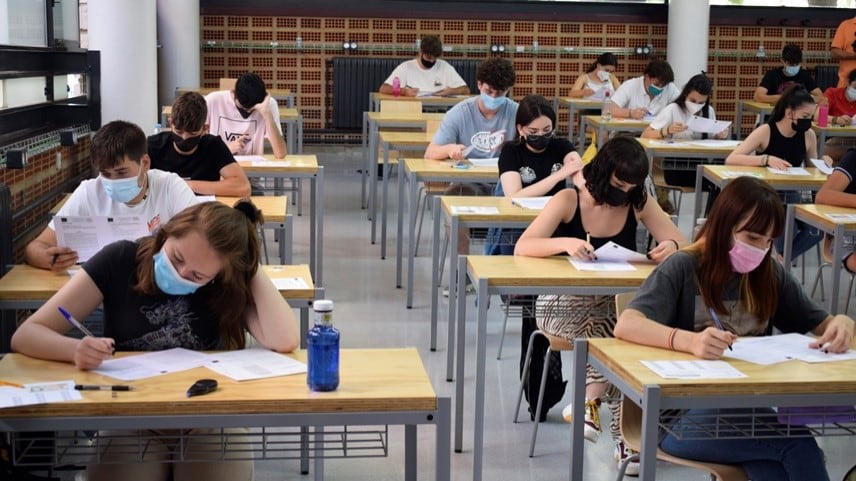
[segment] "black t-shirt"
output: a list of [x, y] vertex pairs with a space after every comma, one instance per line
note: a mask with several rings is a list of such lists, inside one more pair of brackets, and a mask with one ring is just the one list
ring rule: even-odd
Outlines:
[[850, 148], [842, 158], [838, 165], [835, 169], [847, 176], [850, 181], [844, 192], [850, 194], [856, 194], [856, 175], [856, 149]]
[[207, 286], [201, 287], [193, 294], [185, 296], [160, 295], [146, 296], [134, 291], [132, 287], [137, 281], [135, 258], [138, 244], [130, 241], [119, 241], [105, 247], [82, 266], [103, 295], [104, 317], [104, 336], [115, 339], [117, 351], [156, 351], [179, 347], [196, 350], [214, 350], [220, 347], [217, 318], [207, 305], [209, 295]]
[[779, 95], [794, 84], [800, 84], [804, 86], [809, 93], [818, 88], [809, 71], [805, 69], [801, 69], [794, 77], [786, 77], [782, 68], [777, 68], [769, 71], [765, 74], [759, 86], [766, 87], [768, 95]]
[[[501, 150], [498, 162], [499, 175], [511, 171], [518, 172], [520, 176], [523, 189], [524, 188], [545, 178], [562, 167], [564, 157], [574, 149], [568, 140], [553, 137], [545, 150], [539, 153], [532, 152], [524, 144], [514, 141], [505, 143]], [[551, 196], [566, 187], [563, 181], [558, 183], [544, 195]]]
[[220, 170], [224, 167], [236, 161], [226, 145], [220, 137], [208, 134], [203, 135], [197, 149], [191, 155], [181, 155], [173, 147], [172, 132], [164, 132], [148, 137], [148, 154], [151, 159], [151, 168], [175, 173], [186, 180], [220, 181]]

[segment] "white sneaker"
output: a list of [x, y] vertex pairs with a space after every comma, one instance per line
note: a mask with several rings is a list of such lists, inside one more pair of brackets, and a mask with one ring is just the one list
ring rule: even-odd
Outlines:
[[[598, 398], [591, 400], [586, 400], [585, 405], [584, 438], [592, 443], [596, 443], [601, 433], [601, 428], [599, 414], [599, 408], [602, 401]], [[568, 404], [562, 411], [562, 416], [567, 423], [571, 423], [573, 418], [572, 413], [572, 404]]]
[[623, 441], [619, 441], [615, 446], [614, 454], [614, 458], [617, 463], [618, 470], [626, 459], [632, 456], [637, 455], [636, 459], [628, 462], [627, 463], [625, 471], [625, 475], [634, 477], [639, 476], [640, 468], [640, 464], [637, 452], [627, 447]]

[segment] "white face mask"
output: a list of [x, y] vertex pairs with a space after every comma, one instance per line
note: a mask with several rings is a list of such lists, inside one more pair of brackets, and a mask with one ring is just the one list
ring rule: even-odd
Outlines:
[[851, 87], [847, 87], [846, 92], [846, 96], [848, 100], [852, 102], [856, 102], [856, 88]]
[[694, 115], [698, 112], [704, 107], [704, 103], [696, 103], [686, 99], [685, 103], [685, 107], [689, 114]]
[[609, 72], [604, 70], [598, 70], [597, 73], [598, 78], [603, 82], [605, 82], [609, 80], [611, 76]]

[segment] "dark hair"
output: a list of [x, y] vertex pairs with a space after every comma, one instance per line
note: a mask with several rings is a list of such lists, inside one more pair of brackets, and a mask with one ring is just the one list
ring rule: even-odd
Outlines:
[[586, 71], [586, 73], [590, 73], [597, 69], [598, 65], [603, 65], [601, 66], [609, 65], [614, 66], [617, 70], [618, 66], [618, 62], [616, 57], [612, 53], [606, 52], [598, 56], [596, 60], [592, 63]]
[[848, 83], [854, 83], [852, 82], [856, 81], [856, 69], [852, 69], [854, 70], [851, 70], [848, 76]]
[[514, 85], [516, 78], [515, 70], [511, 62], [503, 58], [498, 57], [494, 57], [480, 63], [477, 69], [477, 81], [488, 84], [492, 88], [498, 91], [503, 91], [509, 89]]
[[249, 109], [262, 101], [267, 95], [265, 83], [259, 75], [252, 72], [248, 72], [237, 78], [235, 85], [235, 97], [244, 109]]
[[[718, 195], [705, 222], [698, 233], [695, 243], [688, 248], [699, 260], [697, 280], [704, 303], [721, 313], [726, 312], [722, 297], [726, 286], [734, 276], [729, 254], [734, 228], [765, 235], [772, 228], [771, 237], [780, 236], [784, 223], [784, 212], [782, 202], [775, 190], [765, 181], [748, 176], [734, 178]], [[775, 313], [778, 303], [778, 284], [770, 251], [760, 266], [747, 274], [741, 282], [739, 298], [743, 300], [747, 312], [753, 312], [760, 320], [767, 320]]]
[[712, 84], [709, 78], [703, 72], [690, 78], [677, 98], [673, 101], [681, 110], [686, 111], [685, 102], [689, 94], [693, 91], [708, 97], [703, 108], [703, 117], [708, 117], [709, 104], [709, 100], [712, 90]]
[[175, 101], [172, 108], [171, 118], [174, 129], [186, 132], [196, 132], [203, 128], [207, 115], [207, 105], [204, 97], [197, 92], [192, 92], [188, 91], [181, 94]]
[[[519, 103], [515, 121], [515, 124], [519, 126], [525, 126], [541, 116], [545, 116], [549, 118], [554, 130], [556, 127], [556, 115], [551, 102], [539, 94], [531, 94], [524, 97]], [[518, 136], [517, 141], [523, 143], [523, 137]]]
[[801, 49], [798, 45], [792, 44], [788, 44], [783, 47], [782, 52], [782, 60], [789, 65], [794, 65], [802, 63], [802, 53]]
[[666, 84], [670, 83], [674, 81], [674, 74], [672, 69], [668, 62], [658, 59], [656, 59], [649, 62], [644, 71], [643, 74], [651, 78], [657, 79]]
[[814, 100], [806, 89], [802, 84], [795, 84], [784, 91], [772, 110], [768, 123], [773, 123], [777, 122], [785, 117], [785, 111], [789, 108], [793, 110], [805, 104], [815, 104]]
[[110, 122], [99, 129], [91, 139], [91, 161], [93, 168], [99, 171], [111, 168], [123, 162], [126, 157], [139, 164], [143, 155], [147, 153], [147, 137], [140, 127], [135, 124], [125, 121], [118, 120]]
[[614, 174], [617, 179], [637, 186], [628, 192], [630, 204], [637, 210], [641, 210], [645, 205], [647, 198], [645, 187], [645, 181], [649, 172], [647, 155], [641, 145], [634, 137], [620, 136], [607, 141], [594, 157], [590, 163], [583, 168], [583, 176], [586, 182], [586, 187], [596, 202], [601, 204], [605, 202], [610, 185], [610, 178]]
[[424, 54], [436, 57], [440, 57], [442, 54], [442, 43], [438, 36], [432, 35], [427, 35], [421, 39], [420, 44], [419, 50]]
[[133, 286], [135, 291], [152, 296], [161, 295], [155, 281], [152, 257], [160, 251], [168, 237], [180, 238], [191, 232], [198, 232], [204, 237], [223, 262], [223, 268], [210, 283], [200, 288], [207, 290], [209, 306], [212, 312], [218, 313], [220, 339], [225, 349], [234, 350], [244, 346], [244, 311], [253, 301], [250, 287], [252, 278], [257, 273], [260, 257], [260, 247], [255, 225], [263, 223], [262, 215], [249, 200], [243, 199], [237, 202], [233, 208], [216, 201], [205, 202], [188, 207], [171, 218], [169, 222], [160, 227], [154, 236], [141, 239], [136, 254], [137, 284]]

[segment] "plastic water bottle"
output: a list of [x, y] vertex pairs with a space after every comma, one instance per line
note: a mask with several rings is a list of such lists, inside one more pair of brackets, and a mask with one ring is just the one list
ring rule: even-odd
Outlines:
[[153, 135], [156, 135], [160, 133], [162, 129], [162, 124], [160, 123], [156, 123], [153, 130]]
[[307, 338], [308, 350], [308, 361], [307, 384], [312, 391], [333, 391], [339, 386], [339, 350], [340, 332], [332, 326], [333, 300], [316, 300], [314, 304], [315, 326], [309, 330]]
[[604, 98], [602, 103], [601, 114], [601, 122], [612, 122], [611, 104], [610, 91], [606, 90], [604, 94]]
[[817, 123], [819, 127], [828, 127], [828, 118], [829, 108], [828, 104], [818, 106], [818, 114]]
[[393, 90], [393, 95], [397, 97], [400, 96], [401, 92], [400, 78], [396, 76], [396, 77], [393, 78], [393, 82], [392, 86]]

